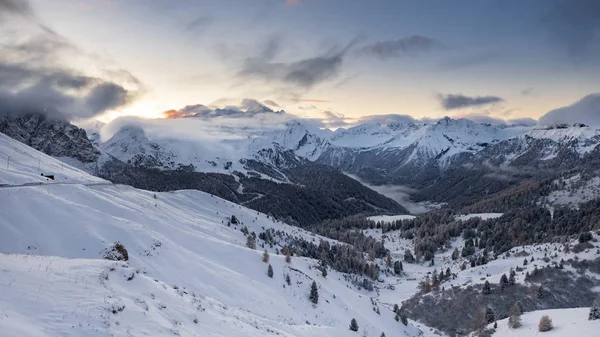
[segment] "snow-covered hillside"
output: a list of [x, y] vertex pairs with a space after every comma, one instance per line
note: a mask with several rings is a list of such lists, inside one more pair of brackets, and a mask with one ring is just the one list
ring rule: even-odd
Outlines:
[[[0, 186], [5, 185], [39, 184], [74, 183], [109, 183], [104, 180], [67, 165], [60, 161], [36, 150], [0, 132]], [[42, 175], [54, 175], [54, 179], [48, 179]]]
[[[495, 333], [491, 336], [496, 337], [526, 337], [533, 336], [556, 337], [570, 336], [585, 337], [593, 337], [598, 336], [600, 329], [600, 320], [588, 321], [589, 308], [574, 308], [572, 309], [560, 309], [529, 312], [521, 316], [522, 320], [522, 326], [516, 329], [510, 329], [508, 325], [508, 319], [504, 319], [497, 322], [498, 326]], [[546, 332], [538, 332], [538, 324], [542, 316], [548, 315], [552, 321], [553, 329]]]
[[[405, 326], [395, 320], [392, 312], [384, 307], [376, 314], [370, 293], [351, 286], [340, 273], [331, 270], [325, 278], [316, 267], [318, 261], [294, 256], [289, 264], [276, 251], [282, 247], [268, 248], [274, 273], [272, 278], [267, 275], [267, 264], [262, 262], [261, 240], [257, 238], [258, 250], [246, 248], [246, 236], [241, 231], [244, 225], [257, 234], [268, 228], [317, 241], [319, 237], [275, 221], [262, 214], [198, 191], [154, 193], [127, 186], [104, 184], [61, 184], [0, 188], [0, 257], [0, 330], [3, 336], [124, 336], [128, 335], [235, 336], [356, 336], [348, 328], [351, 318], [358, 320], [360, 335], [379, 336], [383, 331], [389, 336], [417, 336], [421, 334], [413, 324]], [[0, 179], [14, 185], [37, 176], [36, 169], [31, 168], [32, 158], [43, 157], [48, 163], [52, 160], [4, 136], [1, 151], [11, 151], [11, 160], [23, 174], [16, 179], [13, 171], [0, 169]], [[102, 251], [118, 240], [129, 252], [129, 262], [111, 262], [102, 260]], [[99, 181], [64, 164], [67, 180], [85, 183]], [[313, 279], [319, 286], [319, 302], [315, 306], [307, 299]], [[227, 225], [233, 214], [242, 223]], [[285, 274], [290, 274], [291, 283], [286, 285]]]

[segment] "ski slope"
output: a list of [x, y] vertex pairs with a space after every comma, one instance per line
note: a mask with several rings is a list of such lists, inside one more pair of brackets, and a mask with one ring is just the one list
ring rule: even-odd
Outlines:
[[[120, 185], [111, 185], [64, 164], [64, 179], [70, 184], [48, 184], [0, 188], [0, 275], [0, 335], [9, 337], [34, 336], [269, 336], [358, 336], [347, 328], [353, 317], [359, 322], [359, 335], [374, 336], [420, 336], [422, 332], [413, 324], [405, 326], [395, 321], [393, 313], [384, 306], [376, 313], [370, 297], [376, 295], [352, 287], [341, 274], [331, 270], [325, 279], [316, 267], [318, 261], [294, 256], [290, 264], [274, 251], [282, 247], [268, 248], [274, 273], [273, 278], [267, 277], [267, 264], [262, 262], [261, 240], [257, 240], [257, 250], [246, 248], [246, 236], [239, 230], [244, 226], [257, 233], [270, 228], [318, 242], [321, 238], [307, 232], [274, 221], [267, 216], [199, 191], [185, 191], [154, 193]], [[0, 170], [0, 180], [13, 186], [35, 181], [37, 168], [30, 168], [41, 157], [49, 167], [58, 168], [60, 163], [0, 134], [2, 152], [10, 151], [15, 166], [21, 168], [18, 176], [11, 170]], [[123, 243], [129, 253], [129, 262], [103, 261], [101, 252], [116, 241]], [[315, 306], [307, 299], [313, 279], [319, 286], [319, 303]], [[242, 224], [227, 226], [228, 221], [234, 214]], [[291, 286], [285, 283], [285, 273], [291, 276]]]

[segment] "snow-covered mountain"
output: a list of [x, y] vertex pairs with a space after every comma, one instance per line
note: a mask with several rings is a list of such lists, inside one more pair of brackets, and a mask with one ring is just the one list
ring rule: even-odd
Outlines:
[[[308, 242], [321, 239], [335, 242], [273, 220], [268, 216], [202, 192], [192, 190], [160, 193], [155, 193], [121, 185], [113, 185], [62, 163], [0, 133], [0, 150], [10, 152], [12, 165], [0, 168], [0, 181], [9, 186], [0, 188], [0, 293], [0, 327], [2, 336], [62, 336], [66, 335], [105, 336], [145, 335], [164, 336], [356, 336], [348, 327], [352, 318], [357, 319], [360, 334], [377, 337], [383, 332], [390, 336], [423, 336], [413, 323], [405, 326], [395, 320], [392, 311], [371, 299], [371, 294], [354, 286], [340, 273], [330, 269], [328, 277], [323, 277], [317, 260], [294, 256], [289, 264], [281, 253], [285, 240], [268, 243], [257, 236], [258, 250], [246, 248], [247, 236], [241, 230], [245, 228], [253, 234], [270, 230], [284, 234], [283, 238], [304, 238]], [[128, 261], [103, 261], [103, 251], [118, 240], [128, 251]], [[64, 179], [51, 181], [40, 180], [37, 168], [38, 157], [42, 172], [63, 174]], [[318, 304], [313, 304], [308, 298], [313, 280], [318, 284]], [[263, 262], [263, 249], [271, 254], [268, 263]], [[268, 264], [275, 270], [272, 277], [267, 275]]]

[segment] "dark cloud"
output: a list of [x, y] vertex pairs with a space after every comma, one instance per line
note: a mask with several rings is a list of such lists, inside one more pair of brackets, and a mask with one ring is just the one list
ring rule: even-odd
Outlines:
[[579, 59], [589, 56], [597, 57], [598, 47], [600, 43], [600, 1], [594, 0], [559, 0], [542, 19], [552, 39], [557, 42], [567, 50], [570, 55]]
[[552, 110], [541, 117], [540, 116], [539, 123], [545, 125], [564, 124], [583, 123], [587, 125], [600, 126], [600, 93], [595, 93], [586, 96], [580, 100], [568, 106]]
[[308, 88], [333, 78], [339, 74], [345, 56], [350, 48], [354, 45], [355, 40], [341, 50], [334, 50], [324, 55], [310, 58], [293, 62], [272, 62], [272, 58], [279, 47], [278, 43], [274, 43], [263, 51], [260, 58], [247, 58], [238, 74], [241, 77], [262, 79], [268, 81], [276, 81], [291, 84], [303, 88]]
[[14, 1], [0, 0], [0, 11], [29, 16], [27, 21], [11, 23], [0, 27], [0, 35], [3, 39], [0, 49], [0, 114], [44, 113], [52, 118], [75, 119], [92, 117], [112, 109], [124, 107], [144, 91], [142, 84], [131, 74], [121, 69], [105, 71], [108, 78], [93, 77], [71, 68], [67, 64], [70, 57], [81, 57], [85, 55], [80, 49], [65, 38], [40, 22], [32, 13], [27, 1], [23, 0]]
[[437, 98], [445, 110], [449, 110], [470, 107], [502, 102], [505, 100], [501, 98], [496, 96], [478, 96], [472, 97], [466, 96], [462, 94], [438, 94]]
[[90, 92], [85, 99], [86, 104], [94, 115], [109, 110], [120, 107], [127, 104], [129, 100], [128, 91], [121, 86], [113, 83], [103, 83], [94, 87]]
[[27, 0], [0, 0], [0, 17], [5, 16], [11, 15], [28, 16], [34, 15], [32, 9]]
[[394, 40], [381, 41], [365, 46], [360, 49], [360, 52], [378, 57], [382, 59], [386, 59], [407, 56], [414, 56], [437, 49], [443, 48], [443, 44], [437, 40], [425, 36], [417, 35], [413, 35], [401, 38]]

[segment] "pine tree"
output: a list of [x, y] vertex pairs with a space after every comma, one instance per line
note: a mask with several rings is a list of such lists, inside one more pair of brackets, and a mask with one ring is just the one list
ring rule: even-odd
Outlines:
[[325, 278], [327, 275], [327, 269], [324, 265], [324, 267], [322, 267], [322, 276]]
[[399, 309], [399, 308], [398, 304], [394, 304], [393, 311], [395, 313], [397, 313]]
[[359, 328], [356, 320], [353, 318], [351, 321], [350, 326], [351, 327], [349, 327], [351, 331], [356, 331], [354, 332], [358, 331]]
[[395, 261], [394, 264], [394, 272], [396, 275], [400, 275], [403, 269], [403, 266], [401, 261]]
[[489, 324], [495, 321], [495, 315], [492, 309], [488, 307], [487, 306], [485, 313], [486, 322]]
[[453, 252], [451, 258], [453, 259], [451, 260], [455, 260], [458, 259], [460, 252], [459, 254], [458, 248], [455, 248]]
[[593, 305], [591, 306], [588, 318], [590, 320], [599, 320], [600, 318], [600, 295], [598, 295]]
[[318, 294], [318, 289], [317, 285], [315, 281], [313, 281], [311, 287], [309, 298], [310, 300], [313, 304], [317, 304], [318, 302], [319, 295]]
[[287, 274], [286, 273], [285, 280], [288, 285], [291, 285], [291, 281], [290, 276], [291, 275]]
[[588, 320], [596, 320], [600, 319], [600, 310], [599, 308], [595, 303], [590, 309]]
[[380, 336], [381, 337], [386, 337], [385, 333], [383, 331]]
[[491, 287], [489, 281], [486, 280], [483, 287], [482, 292], [483, 295], [487, 295], [491, 293]]
[[386, 265], [388, 268], [392, 267], [392, 262], [390, 254], [388, 252], [386, 259]]
[[503, 290], [504, 290], [507, 285], [509, 284], [509, 281], [506, 275], [504, 273], [501, 277], [500, 282], [500, 289]]
[[273, 269], [271, 265], [269, 263], [267, 274], [271, 279], [273, 276]]
[[439, 286], [440, 282], [438, 274], [437, 269], [434, 269], [433, 274], [432, 272], [431, 285], [432, 289], [436, 291], [439, 290]]
[[516, 274], [515, 270], [511, 268], [510, 270], [510, 274], [509, 279], [508, 281], [510, 285], [515, 285], [516, 283], [516, 282], [515, 278]]
[[265, 249], [263, 253], [262, 261], [265, 263], [268, 263], [269, 262], [269, 258], [270, 258], [269, 254], [266, 249]]
[[408, 325], [408, 321], [407, 316], [403, 313], [401, 314], [400, 315], [400, 320], [402, 324], [406, 326]]
[[536, 295], [538, 299], [541, 299], [545, 297], [545, 292], [542, 286], [540, 286], [537, 290], [537, 291]]

